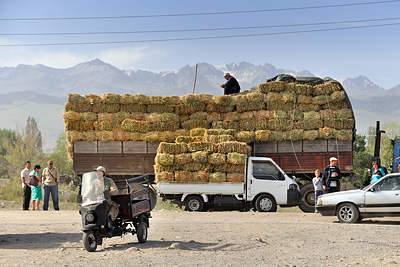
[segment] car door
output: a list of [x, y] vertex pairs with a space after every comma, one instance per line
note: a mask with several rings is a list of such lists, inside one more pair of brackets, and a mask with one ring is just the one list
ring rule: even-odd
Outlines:
[[252, 161], [251, 168], [250, 180], [250, 184], [247, 189], [248, 198], [251, 200], [260, 193], [268, 193], [272, 195], [275, 199], [277, 203], [286, 203], [287, 199], [286, 180], [284, 175], [276, 167], [272, 162], [266, 161]]
[[396, 214], [400, 214], [400, 176], [389, 176], [384, 178], [375, 185], [372, 190], [366, 192], [365, 197], [365, 211], [368, 213], [382, 213], [383, 216], [386, 213]]

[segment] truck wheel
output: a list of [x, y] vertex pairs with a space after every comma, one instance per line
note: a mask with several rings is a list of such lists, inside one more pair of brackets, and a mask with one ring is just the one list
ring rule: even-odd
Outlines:
[[138, 242], [141, 243], [145, 243], [147, 241], [148, 231], [148, 227], [146, 223], [147, 222], [141, 221], [138, 225], [137, 230], [136, 228]]
[[202, 211], [204, 207], [204, 205], [203, 201], [200, 197], [196, 196], [189, 196], [185, 202], [185, 206], [187, 211]]
[[314, 212], [315, 210], [315, 194], [314, 187], [312, 183], [307, 183], [300, 188], [301, 196], [302, 194], [302, 199], [300, 204], [299, 207], [302, 211], [307, 213]]
[[360, 217], [358, 209], [354, 204], [350, 203], [344, 203], [340, 205], [337, 210], [337, 216], [340, 222], [345, 223], [353, 223], [359, 221]]
[[97, 248], [97, 242], [95, 234], [93, 231], [87, 231], [83, 233], [83, 242], [85, 249], [89, 252], [94, 252]]
[[265, 194], [263, 194], [258, 197], [255, 203], [255, 208], [256, 206], [257, 211], [262, 212], [276, 212], [277, 208], [276, 202], [272, 196]]

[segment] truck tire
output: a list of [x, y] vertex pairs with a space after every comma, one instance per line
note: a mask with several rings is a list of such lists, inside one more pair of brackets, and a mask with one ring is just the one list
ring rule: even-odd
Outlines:
[[275, 201], [273, 197], [267, 194], [262, 194], [264, 195], [260, 195], [256, 200], [255, 204], [255, 208], [260, 212], [276, 212], [277, 208], [276, 202]]
[[315, 194], [314, 187], [312, 183], [307, 183], [300, 188], [300, 190], [302, 197], [299, 207], [302, 211], [308, 213], [315, 212]]
[[200, 197], [196, 196], [190, 196], [186, 199], [185, 204], [185, 206], [187, 211], [202, 211], [204, 207], [204, 203], [202, 199]]

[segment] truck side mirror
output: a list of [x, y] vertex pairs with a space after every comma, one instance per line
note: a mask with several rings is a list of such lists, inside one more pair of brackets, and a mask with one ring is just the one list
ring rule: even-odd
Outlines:
[[291, 175], [294, 180], [296, 177], [295, 178], [296, 174], [295, 170], [292, 170], [292, 174]]

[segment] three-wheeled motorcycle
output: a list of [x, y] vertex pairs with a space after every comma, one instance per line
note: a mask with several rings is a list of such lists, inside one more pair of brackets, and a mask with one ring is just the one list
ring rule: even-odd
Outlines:
[[[92, 252], [96, 250], [98, 245], [102, 245], [103, 238], [109, 238], [115, 236], [121, 236], [127, 233], [136, 234], [139, 242], [144, 244], [147, 240], [150, 214], [156, 203], [156, 196], [155, 191], [149, 182], [149, 177], [145, 175], [128, 179], [117, 181], [118, 189], [118, 195], [110, 196], [109, 192], [104, 189], [104, 180], [102, 171], [94, 171], [86, 173], [82, 176], [81, 192], [78, 198], [81, 203], [80, 213], [82, 221], [83, 241], [84, 246], [87, 251]], [[114, 220], [111, 220], [109, 213], [114, 201], [117, 205], [118, 209], [118, 214]]]

